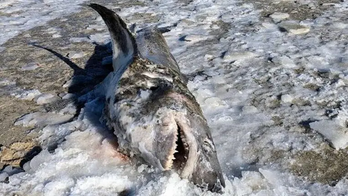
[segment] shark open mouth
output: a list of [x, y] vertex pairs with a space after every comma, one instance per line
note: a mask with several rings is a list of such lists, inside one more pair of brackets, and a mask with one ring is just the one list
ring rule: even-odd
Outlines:
[[188, 160], [189, 150], [189, 146], [186, 136], [185, 138], [185, 134], [181, 127], [178, 124], [177, 127], [177, 131], [176, 146], [173, 157], [173, 168], [181, 173], [185, 166]]

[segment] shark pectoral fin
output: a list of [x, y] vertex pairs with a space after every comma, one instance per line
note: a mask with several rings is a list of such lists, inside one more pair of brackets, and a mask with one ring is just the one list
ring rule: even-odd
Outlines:
[[103, 6], [96, 4], [90, 4], [89, 6], [99, 13], [107, 26], [112, 40], [113, 58], [113, 67], [115, 71], [123, 68], [120, 66], [127, 66], [133, 59], [133, 58], [137, 53], [137, 48], [136, 44], [135, 39], [131, 33], [128, 29], [126, 24], [114, 11], [110, 10]]

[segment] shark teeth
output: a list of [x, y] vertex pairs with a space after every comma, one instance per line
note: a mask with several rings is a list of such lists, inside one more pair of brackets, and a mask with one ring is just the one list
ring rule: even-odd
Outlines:
[[175, 158], [171, 159], [173, 160], [173, 165], [174, 169], [179, 170], [177, 171], [182, 171], [185, 166], [187, 162], [187, 156], [189, 152], [189, 145], [186, 137], [184, 132], [179, 125], [178, 125], [176, 141], [176, 147], [173, 156]]
[[[166, 161], [164, 167], [165, 170], [169, 170], [172, 169], [175, 158], [176, 159], [174, 155], [179, 151], [175, 150], [177, 149], [177, 139], [173, 141], [173, 144], [171, 150], [170, 150], [168, 155], [166, 159]], [[176, 136], [174, 137], [178, 138], [178, 134], [180, 133], [176, 132]]]
[[189, 146], [185, 136], [184, 135], [183, 131], [180, 129], [179, 128], [180, 133], [180, 137], [183, 145], [185, 148], [185, 150], [188, 150], [189, 148]]
[[178, 126], [178, 128], [176, 134], [176, 140], [172, 141], [174, 142], [170, 151], [166, 159], [165, 167], [164, 169], [166, 170], [175, 169], [179, 171], [183, 169], [186, 164], [188, 158], [189, 146], [183, 130]]

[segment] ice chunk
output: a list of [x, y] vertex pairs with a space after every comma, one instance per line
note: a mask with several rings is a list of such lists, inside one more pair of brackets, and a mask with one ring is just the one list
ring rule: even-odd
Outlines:
[[50, 154], [47, 150], [42, 150], [39, 154], [34, 157], [29, 163], [29, 168], [31, 169], [28, 169], [32, 172], [37, 171], [40, 166], [40, 165], [44, 163], [47, 158]]
[[35, 90], [21, 90], [18, 92], [12, 93], [11, 95], [16, 97], [17, 98], [25, 100], [32, 100], [38, 96], [42, 94], [41, 93], [39, 90], [33, 89]]
[[323, 120], [319, 121], [310, 123], [310, 127], [321, 134], [332, 144], [335, 149], [343, 149], [347, 147], [348, 145], [348, 137], [347, 128], [342, 127], [338, 124], [337, 120]]
[[279, 60], [281, 65], [282, 65], [286, 68], [295, 68], [296, 66], [296, 65], [293, 60], [294, 59], [289, 58], [291, 57], [286, 56], [282, 56], [277, 59]]
[[293, 101], [293, 97], [292, 96], [288, 94], [285, 94], [281, 96], [281, 98], [282, 102], [287, 103], [291, 103]]
[[36, 103], [40, 105], [41, 105], [53, 102], [58, 100], [59, 99], [58, 96], [52, 94], [48, 94], [44, 93], [44, 94], [39, 95], [36, 100]]
[[3, 170], [3, 172], [10, 173], [12, 172], [13, 168], [11, 165], [6, 166]]
[[282, 176], [277, 172], [273, 170], [261, 169], [259, 169], [259, 171], [269, 183], [274, 184], [272, 185], [279, 187], [277, 186], [282, 186], [284, 183], [282, 179]]
[[101, 44], [106, 44], [108, 42], [109, 38], [109, 34], [103, 33], [98, 33], [96, 34], [90, 35], [89, 38], [91, 40], [94, 42]]
[[85, 42], [91, 42], [91, 40], [86, 37], [73, 37], [69, 39], [69, 41], [74, 43]]
[[16, 82], [8, 80], [9, 79], [1, 79], [0, 82], [0, 86], [15, 85], [16, 83]]
[[57, 124], [65, 122], [73, 118], [73, 115], [62, 115], [53, 113], [49, 113], [33, 112], [35, 113], [30, 113], [23, 116], [16, 120], [17, 121], [13, 124], [16, 125], [21, 125], [25, 127], [40, 126], [55, 124]]
[[43, 127], [42, 134], [39, 138], [40, 143], [45, 146], [49, 147], [53, 147], [61, 142], [64, 138], [64, 137], [68, 135], [72, 132], [78, 129], [80, 130], [84, 130], [85, 129], [83, 126], [83, 122], [79, 120], [78, 120], [71, 122], [59, 125], [60, 124], [54, 125], [49, 125], [44, 128]]
[[277, 25], [273, 23], [269, 22], [265, 22], [261, 24], [263, 25], [262, 26], [266, 29], [272, 30], [277, 29]]
[[187, 42], [194, 43], [206, 40], [210, 38], [211, 38], [211, 36], [201, 35], [195, 34], [197, 35], [192, 34], [191, 35], [187, 35], [181, 38], [182, 40]]
[[310, 27], [308, 26], [302, 25], [294, 21], [283, 21], [285, 22], [281, 22], [279, 25], [280, 28], [283, 29], [288, 32], [295, 35], [304, 34], [308, 33], [310, 31]]
[[10, 176], [5, 172], [0, 172], [0, 182], [2, 182], [6, 181], [6, 179]]
[[236, 189], [236, 193], [238, 193], [235, 195], [251, 195], [252, 191], [251, 187], [250, 187], [246, 184], [242, 182], [239, 178], [235, 178], [233, 182], [233, 184], [237, 187], [239, 188]]
[[52, 38], [58, 38], [62, 37], [62, 35], [58, 33], [54, 34], [53, 33]]
[[72, 93], [66, 93], [64, 94], [60, 94], [60, 97], [65, 100], [68, 99], [72, 99], [76, 97], [76, 95]]
[[276, 21], [276, 23], [288, 18], [289, 18], [290, 15], [288, 13], [284, 13], [276, 12], [270, 15], [270, 16], [275, 23]]
[[105, 29], [106, 28], [102, 25], [98, 24], [99, 25], [89, 25], [86, 29], [90, 30], [94, 30], [101, 31]]
[[56, 181], [51, 181], [46, 184], [45, 185], [43, 189], [44, 195], [50, 196], [65, 195], [74, 184], [75, 184], [74, 179], [67, 177], [62, 177], [55, 180]]
[[67, 104], [65, 108], [61, 109], [59, 112], [59, 114], [63, 115], [66, 114], [75, 115], [77, 111], [77, 107], [74, 103], [71, 103]]
[[230, 62], [233, 61], [242, 61], [244, 60], [253, 58], [257, 56], [258, 55], [252, 52], [247, 51], [245, 52], [234, 52], [230, 54], [224, 56], [224, 61]]
[[242, 110], [243, 114], [254, 114], [258, 112], [258, 110], [255, 106], [249, 105], [247, 105], [243, 107]]
[[74, 195], [117, 195], [121, 193], [122, 192], [126, 192], [131, 189], [132, 182], [125, 176], [117, 176], [110, 174], [105, 174], [101, 176], [96, 176], [80, 178], [77, 180], [76, 185], [72, 190], [71, 194]]
[[25, 172], [29, 172], [31, 168], [30, 167], [30, 161], [23, 164], [23, 169]]
[[69, 58], [72, 59], [76, 59], [84, 57], [86, 54], [83, 52], [82, 52], [73, 51], [69, 52]]
[[214, 59], [214, 56], [210, 54], [205, 54], [204, 57], [205, 62], [206, 61], [210, 61]]
[[27, 71], [34, 70], [39, 67], [39, 63], [35, 62], [31, 62], [33, 63], [30, 63], [22, 67], [21, 68], [22, 71]]
[[218, 108], [223, 107], [226, 105], [223, 100], [222, 100], [217, 97], [208, 97], [210, 98], [206, 98], [204, 101], [204, 103], [210, 105], [210, 106], [216, 108], [214, 109]]

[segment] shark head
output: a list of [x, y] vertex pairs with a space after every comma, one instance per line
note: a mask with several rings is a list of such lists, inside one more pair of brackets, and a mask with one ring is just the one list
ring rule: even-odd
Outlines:
[[[113, 42], [113, 65], [116, 73], [120, 69], [124, 71], [122, 78], [110, 85], [118, 86], [118, 92], [123, 91], [117, 99], [121, 99], [129, 94], [140, 97], [145, 97], [146, 101], [137, 100], [133, 103], [141, 103], [141, 108], [134, 108], [128, 102], [122, 103], [106, 98], [113, 104], [108, 104], [107, 115], [111, 121], [119, 121], [110, 123], [114, 129], [125, 129], [124, 133], [117, 135], [120, 143], [131, 143], [132, 148], [137, 147], [141, 157], [148, 163], [162, 170], [174, 170], [179, 173], [182, 178], [188, 179], [195, 184], [205, 189], [215, 192], [221, 192], [225, 184], [210, 130], [199, 106], [192, 94], [188, 90], [185, 81], [174, 58], [170, 52], [165, 40], [159, 31], [151, 28], [140, 32], [137, 38], [134, 38], [121, 18], [114, 12], [98, 4], [91, 4], [90, 7], [96, 10], [102, 17], [108, 27]], [[177, 92], [170, 87], [174, 78], [177, 86], [187, 93]], [[159, 77], [166, 70], [176, 77]], [[154, 67], [161, 68], [160, 71], [151, 71]], [[131, 83], [133, 86], [125, 86], [124, 83]], [[143, 120], [149, 116], [152, 116], [151, 120]], [[131, 64], [132, 73], [127, 66]], [[149, 126], [145, 126], [143, 122], [148, 122]], [[146, 88], [138, 93], [132, 93], [137, 92], [142, 88]], [[145, 117], [138, 116], [145, 113]], [[107, 94], [115, 95], [115, 92]], [[148, 85], [155, 85], [155, 88]], [[153, 62], [150, 66], [148, 62]], [[135, 89], [133, 85], [138, 85]], [[114, 111], [123, 111], [118, 113]]]
[[[217, 155], [214, 143], [210, 134], [209, 128], [205, 122], [201, 119], [195, 119], [195, 116], [189, 116], [190, 123], [186, 123], [186, 121], [178, 120], [176, 122], [178, 126], [177, 130], [176, 149], [174, 154], [173, 169], [177, 170], [182, 178], [187, 178], [195, 184], [203, 188], [216, 192], [220, 192], [225, 185]], [[196, 123], [200, 121], [200, 124]]]
[[189, 179], [190, 181], [204, 189], [205, 189], [215, 192], [221, 192], [225, 184], [220, 165], [217, 156], [216, 148], [211, 135], [209, 127], [197, 107], [192, 101], [181, 95], [175, 94], [177, 95], [169, 95], [175, 99], [173, 100], [184, 102], [188, 108], [188, 112], [172, 111], [162, 112], [163, 118], [162, 123], [158, 125], [159, 130], [156, 134], [155, 138], [165, 138], [165, 142], [161, 141], [154, 142], [158, 149], [155, 158], [159, 159], [162, 167], [166, 170], [175, 170], [183, 178]]

